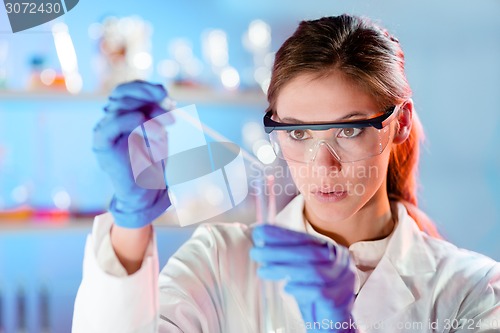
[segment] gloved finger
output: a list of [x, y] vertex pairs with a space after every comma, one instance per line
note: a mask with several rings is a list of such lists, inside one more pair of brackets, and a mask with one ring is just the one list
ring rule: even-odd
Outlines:
[[333, 281], [343, 274], [346, 268], [345, 267], [335, 266], [330, 263], [324, 264], [296, 264], [273, 263], [260, 266], [257, 272], [262, 279], [275, 280], [285, 279], [292, 282], [320, 285], [324, 285]]
[[253, 247], [250, 251], [250, 257], [255, 261], [262, 263], [323, 263], [332, 262], [335, 257], [333, 251], [325, 244], [312, 244], [304, 245], [300, 244], [298, 245], [285, 246], [281, 245], [268, 245], [261, 247]]
[[340, 307], [350, 304], [354, 297], [354, 283], [347, 279], [340, 279], [325, 286], [319, 286], [311, 284], [287, 283], [283, 290], [293, 296], [300, 303], [314, 302], [317, 305], [324, 303], [334, 302], [335, 306]]
[[111, 115], [119, 115], [125, 113], [136, 111], [142, 112], [144, 114], [149, 118], [154, 118], [163, 115], [162, 120], [165, 125], [169, 125], [175, 123], [174, 118], [170, 110], [163, 107], [159, 104], [155, 103], [146, 103], [142, 101], [132, 99], [129, 103], [123, 100], [114, 102], [110, 101], [104, 108], [105, 113]]
[[128, 97], [124, 97], [120, 99], [109, 99], [108, 102], [104, 108], [105, 113], [110, 114], [126, 113], [127, 112], [139, 110], [149, 115], [150, 111], [158, 104], [155, 102], [140, 100]]
[[125, 135], [129, 135], [134, 129], [143, 124], [146, 119], [142, 113], [138, 112], [131, 113], [125, 114], [115, 117], [108, 116], [103, 118], [94, 129], [93, 142], [93, 150], [104, 150], [113, 146], [119, 138]]
[[107, 113], [122, 113], [134, 110], [139, 110], [149, 115], [154, 108], [156, 106], [165, 99], [168, 95], [164, 87], [160, 85], [156, 85], [143, 81], [135, 81], [118, 85], [109, 96], [108, 103], [103, 110]]
[[175, 120], [173, 114], [168, 110], [167, 110], [156, 104], [149, 115], [150, 118], [153, 119], [159, 117], [162, 124], [166, 126], [175, 123]]
[[[158, 107], [158, 109], [153, 113], [154, 117], [148, 118], [148, 116], [144, 124], [144, 130], [148, 133], [146, 133], [148, 144], [151, 147], [155, 146], [157, 149], [161, 147], [157, 145], [165, 145], [167, 144], [166, 138], [168, 130], [168, 125], [174, 124], [174, 118], [170, 112], [166, 112], [162, 109]], [[160, 149], [167, 148], [166, 146]], [[153, 145], [154, 142], [156, 145]]]
[[280, 245], [287, 245], [310, 244], [324, 244], [327, 242], [320, 239], [302, 232], [299, 232], [288, 229], [274, 225], [266, 224], [260, 224], [253, 227], [252, 233], [252, 237], [254, 242], [257, 246], [261, 246], [265, 244]]
[[146, 81], [138, 80], [133, 81], [121, 84], [114, 88], [110, 95], [110, 99], [114, 100], [118, 100], [122, 99], [126, 97], [133, 99], [144, 101], [153, 102], [159, 102], [166, 98], [168, 94], [163, 85], [159, 84], [154, 84]]
[[127, 98], [125, 98], [118, 100], [109, 100], [107, 105], [104, 108], [104, 112], [107, 114], [119, 114], [126, 113], [134, 111], [139, 111], [143, 113], [149, 117], [153, 117], [161, 113], [164, 113], [171, 110], [166, 107], [163, 107], [163, 105], [155, 102], [150, 102]]

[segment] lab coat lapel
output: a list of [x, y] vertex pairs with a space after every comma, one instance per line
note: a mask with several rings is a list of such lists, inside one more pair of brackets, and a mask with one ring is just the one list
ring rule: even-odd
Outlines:
[[[435, 271], [436, 265], [433, 257], [429, 254], [422, 234], [414, 221], [408, 214], [403, 204], [398, 202], [397, 207], [398, 222], [395, 230], [389, 241], [385, 254], [360, 291], [355, 301], [353, 309], [353, 315], [358, 324], [369, 326], [382, 321], [391, 316], [401, 311], [416, 300], [417, 295], [413, 295], [411, 291], [403, 280], [402, 276], [410, 276]], [[383, 306], [380, 305], [383, 299]]]
[[358, 325], [364, 326], [368, 326], [381, 321], [398, 312], [415, 301], [415, 298], [404, 282], [396, 269], [387, 257], [383, 257], [364, 285], [361, 289], [355, 301], [353, 309], [353, 315]]

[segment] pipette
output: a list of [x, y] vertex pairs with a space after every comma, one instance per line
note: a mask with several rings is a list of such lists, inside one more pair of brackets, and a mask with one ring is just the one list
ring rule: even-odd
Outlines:
[[[219, 132], [200, 121], [194, 118], [188, 113], [179, 108], [180, 109], [175, 109], [175, 114], [192, 125], [196, 127], [196, 126], [200, 125], [202, 130], [204, 134], [213, 139], [219, 142], [233, 142]], [[257, 167], [262, 171], [265, 169], [264, 164], [259, 160], [251, 155], [251, 154], [241, 147], [239, 147], [242, 155], [245, 160], [253, 165]], [[161, 105], [167, 110], [173, 110], [175, 107], [175, 102], [168, 98]]]

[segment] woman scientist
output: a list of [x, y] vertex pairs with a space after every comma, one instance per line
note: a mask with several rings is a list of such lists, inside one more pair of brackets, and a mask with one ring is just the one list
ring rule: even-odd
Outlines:
[[142, 82], [122, 84], [111, 94], [105, 117], [94, 130], [94, 150], [101, 166], [109, 175], [116, 190], [109, 212], [96, 218], [92, 234], [86, 244], [83, 279], [76, 299], [73, 326], [73, 333], [110, 332], [208, 332], [212, 333], [259, 332], [262, 325], [260, 279], [279, 281], [281, 302], [286, 320], [283, 332], [325, 331], [338, 332], [498, 332], [500, 328], [500, 265], [492, 259], [461, 249], [439, 238], [431, 223], [417, 207], [416, 178], [420, 130], [404, 69], [404, 56], [399, 42], [386, 31], [369, 20], [347, 15], [303, 22], [277, 52], [268, 93], [269, 108], [264, 118], [265, 127], [277, 155], [285, 160], [300, 193], [278, 214], [275, 225], [209, 224], [200, 226], [159, 273], [157, 250], [151, 222], [165, 211], [170, 204], [166, 190], [145, 190], [135, 185], [127, 151], [127, 135], [147, 119], [164, 112], [157, 104], [167, 96], [162, 87]]

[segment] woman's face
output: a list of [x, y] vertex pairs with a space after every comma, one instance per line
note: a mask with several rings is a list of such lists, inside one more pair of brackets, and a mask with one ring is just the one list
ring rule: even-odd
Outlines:
[[[392, 142], [392, 137], [398, 121], [392, 121], [389, 143], [381, 154], [359, 161], [347, 163], [340, 163], [330, 152], [325, 145], [321, 145], [313, 162], [303, 163], [287, 161], [291, 173], [295, 183], [305, 199], [305, 207], [308, 218], [326, 222], [339, 222], [349, 218], [367, 204], [376, 204], [382, 200], [387, 200], [386, 185], [386, 177]], [[353, 113], [361, 114], [351, 118], [352, 120], [374, 116], [382, 111], [372, 96], [340, 75], [333, 73], [327, 76], [318, 78], [309, 74], [302, 74], [292, 80], [281, 89], [276, 102], [276, 110], [278, 118], [283, 122], [303, 122], [308, 123], [346, 121], [344, 117]], [[318, 138], [325, 139], [332, 137], [333, 130], [313, 132]]]

